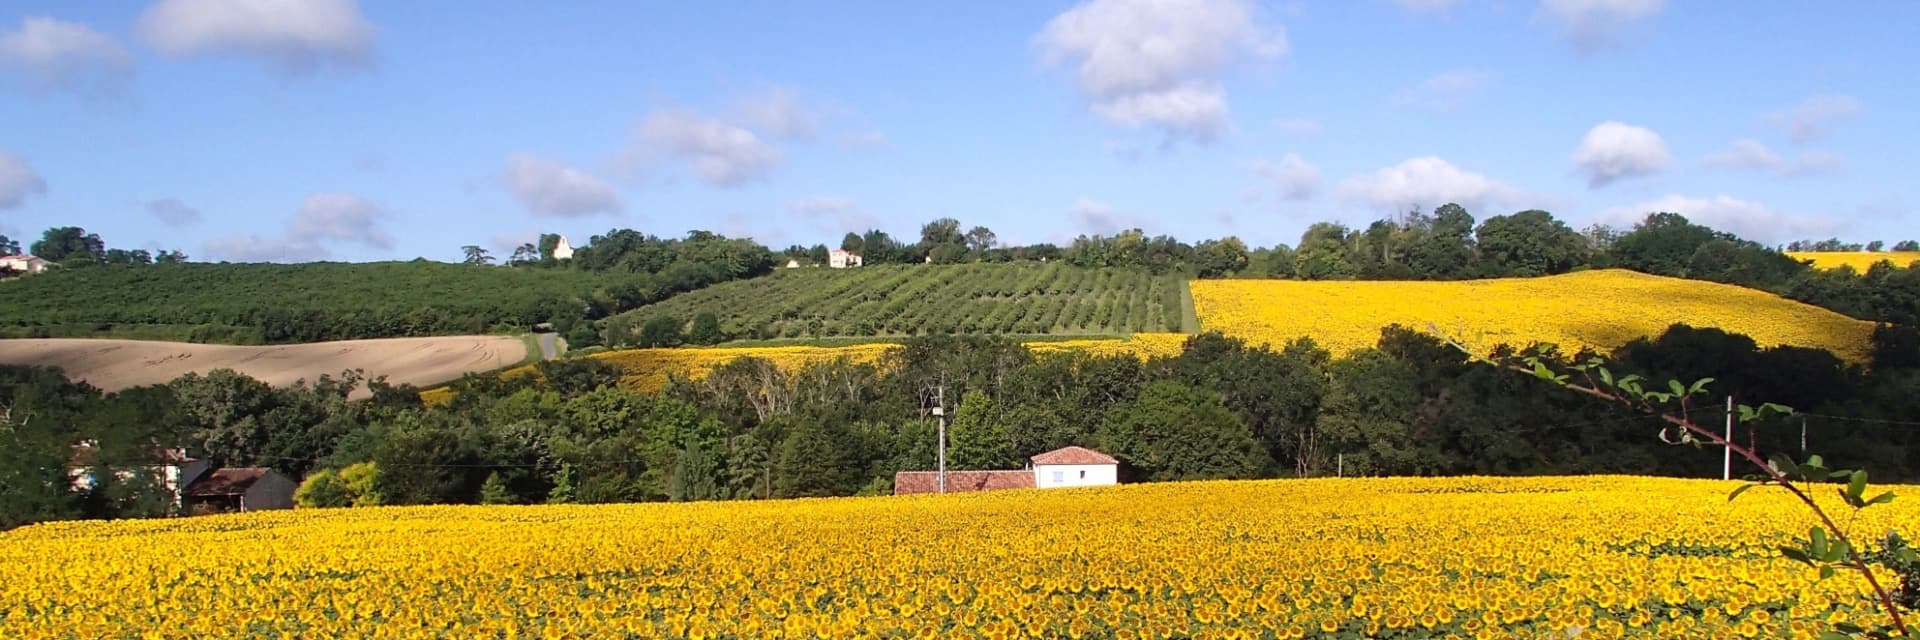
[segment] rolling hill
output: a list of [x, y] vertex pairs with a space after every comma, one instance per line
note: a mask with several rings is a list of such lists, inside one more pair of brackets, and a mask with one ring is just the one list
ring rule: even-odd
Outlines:
[[1621, 270], [1598, 270], [1546, 277], [1443, 282], [1227, 280], [1194, 281], [1191, 287], [1202, 330], [1216, 330], [1256, 343], [1282, 344], [1297, 337], [1308, 337], [1339, 355], [1376, 344], [1381, 328], [1395, 323], [1423, 331], [1436, 330], [1473, 347], [1485, 349], [1501, 342], [1518, 347], [1534, 342], [1552, 342], [1569, 352], [1590, 346], [1606, 351], [1642, 336], [1657, 336], [1672, 324], [1682, 323], [1746, 334], [1763, 346], [1792, 345], [1826, 349], [1851, 362], [1866, 360], [1873, 324], [1752, 289], [1700, 281], [1662, 277]]
[[205, 373], [225, 367], [275, 386], [289, 385], [301, 379], [312, 381], [321, 375], [337, 375], [348, 369], [363, 369], [369, 377], [387, 376], [389, 382], [428, 385], [441, 383], [466, 373], [490, 371], [519, 364], [529, 356], [527, 343], [512, 337], [437, 337], [347, 341], [275, 346], [239, 346], [108, 339], [30, 339], [0, 340], [0, 364], [60, 367], [68, 376], [110, 392], [137, 386], [163, 384], [187, 373]]
[[977, 264], [875, 266], [843, 270], [812, 268], [780, 270], [768, 276], [726, 283], [679, 295], [605, 320], [604, 329], [608, 344], [633, 344], [637, 330], [651, 318], [670, 317], [687, 326], [699, 313], [715, 314], [727, 339], [825, 338], [830, 337], [897, 337], [939, 333], [1028, 335], [1107, 335], [1181, 330], [1183, 292], [1179, 278], [1121, 269], [1084, 269], [1052, 263]]
[[548, 269], [518, 269], [416, 261], [373, 263], [110, 265], [70, 269], [0, 283], [0, 334], [9, 337], [117, 337], [239, 344], [293, 343], [362, 338], [486, 334], [501, 328], [523, 330], [551, 318], [556, 309], [580, 310], [597, 289], [644, 284], [647, 276]]

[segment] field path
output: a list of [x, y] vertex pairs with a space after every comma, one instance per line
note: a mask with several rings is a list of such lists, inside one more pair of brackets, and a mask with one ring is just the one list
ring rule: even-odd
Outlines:
[[0, 364], [54, 366], [63, 369], [69, 376], [108, 391], [164, 383], [190, 372], [203, 373], [227, 367], [278, 387], [352, 369], [363, 369], [369, 377], [386, 376], [389, 382], [427, 386], [446, 382], [466, 373], [492, 371], [517, 364], [528, 356], [526, 342], [514, 337], [470, 336], [361, 340], [273, 346], [235, 346], [152, 341], [88, 339], [0, 339]]

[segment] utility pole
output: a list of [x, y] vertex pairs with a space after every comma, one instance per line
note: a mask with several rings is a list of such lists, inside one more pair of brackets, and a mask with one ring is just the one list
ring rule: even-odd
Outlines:
[[932, 411], [938, 422], [938, 493], [946, 494], [948, 486], [946, 454], [947, 445], [946, 426], [946, 418], [944, 414], [944, 385], [936, 389], [936, 406]]
[[1804, 414], [1802, 417], [1802, 428], [1800, 444], [1803, 454], [1807, 449], [1807, 419]]
[[1730, 394], [1727, 398], [1725, 439], [1727, 444], [1723, 456], [1723, 480], [1730, 480], [1731, 468], [1731, 443], [1734, 436], [1733, 431], [1735, 418], [1733, 398]]
[[1343, 454], [1337, 453], [1336, 456], [1336, 477], [1344, 477], [1343, 467]]

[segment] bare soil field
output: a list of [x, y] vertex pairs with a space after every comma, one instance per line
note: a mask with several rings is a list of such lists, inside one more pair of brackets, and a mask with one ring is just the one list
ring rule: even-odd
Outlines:
[[465, 336], [360, 340], [272, 346], [239, 346], [108, 339], [0, 339], [0, 364], [54, 366], [63, 369], [70, 378], [82, 380], [107, 391], [168, 382], [189, 372], [204, 373], [227, 367], [277, 387], [353, 369], [363, 369], [368, 377], [386, 376], [389, 382], [426, 386], [446, 382], [466, 373], [497, 370], [519, 364], [528, 356], [526, 342], [515, 337]]

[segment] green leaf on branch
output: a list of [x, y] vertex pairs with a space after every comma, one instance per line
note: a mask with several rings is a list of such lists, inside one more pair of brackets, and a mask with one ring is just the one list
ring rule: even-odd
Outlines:
[[1812, 559], [1804, 550], [1798, 548], [1787, 546], [1780, 546], [1779, 550], [1782, 556], [1807, 565], [1811, 567], [1815, 565]]
[[1864, 506], [1864, 495], [1867, 487], [1868, 477], [1866, 470], [1860, 470], [1852, 473], [1849, 478], [1849, 482], [1847, 492], [1856, 506]]
[[1706, 386], [1714, 381], [1714, 378], [1709, 377], [1696, 380], [1686, 393], [1689, 395], [1697, 395], [1702, 393], [1706, 390]]
[[1796, 478], [1803, 478], [1799, 466], [1794, 463], [1791, 458], [1784, 454], [1777, 452], [1770, 456], [1769, 461], [1774, 470], [1779, 473], [1786, 476]]
[[1867, 505], [1885, 504], [1893, 501], [1896, 496], [1892, 491], [1886, 491], [1866, 501]]
[[1828, 550], [1828, 542], [1825, 530], [1818, 526], [1810, 528], [1810, 542], [1807, 555], [1812, 558], [1821, 559], [1827, 558]]
[[1685, 386], [1677, 380], [1669, 380], [1669, 387], [1672, 395], [1678, 397], [1687, 395], [1688, 392]]
[[1822, 580], [1830, 578], [1834, 575], [1835, 571], [1833, 566], [1827, 565], [1819, 567], [1819, 578]]
[[1757, 486], [1761, 486], [1761, 483], [1749, 483], [1737, 488], [1730, 493], [1728, 497], [1728, 502], [1732, 501], [1748, 490]]

